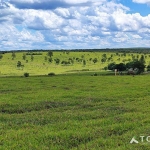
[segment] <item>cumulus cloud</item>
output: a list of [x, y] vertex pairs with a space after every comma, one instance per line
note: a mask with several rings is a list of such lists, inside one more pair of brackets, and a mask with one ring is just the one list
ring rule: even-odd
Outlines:
[[146, 4], [150, 5], [150, 0], [132, 0], [133, 2], [142, 4]]
[[[61, 48], [92, 48], [115, 47], [127, 47], [136, 46], [135, 42], [142, 43], [139, 41], [145, 42], [145, 45], [147, 45], [150, 37], [150, 15], [145, 16], [141, 16], [140, 13], [136, 13], [130, 14], [130, 8], [125, 6], [117, 1], [103, 0], [79, 0], [81, 1], [73, 0], [8, 0], [0, 2], [0, 28], [1, 26], [0, 34], [0, 48], [4, 47], [7, 49], [13, 48], [19, 49], [39, 47], [39, 49], [44, 48]], [[148, 3], [148, 1], [141, 0], [133, 0], [137, 3]]]
[[65, 8], [81, 6], [85, 6], [90, 4], [90, 1], [84, 0], [82, 0], [79, 2], [64, 0], [26, 0], [28, 1], [20, 0], [10, 0], [9, 2], [15, 6], [16, 7], [20, 9], [34, 9], [39, 10], [37, 9], [47, 10], [51, 10], [61, 7], [61, 8]]

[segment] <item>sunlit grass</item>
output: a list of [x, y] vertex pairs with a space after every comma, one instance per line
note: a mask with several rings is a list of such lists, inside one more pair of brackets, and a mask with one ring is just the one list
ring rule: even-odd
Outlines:
[[[107, 52], [69, 52], [69, 54], [67, 54], [63, 52], [53, 52], [53, 57], [52, 55], [53, 60], [56, 58], [60, 59], [60, 65], [56, 65], [54, 61], [51, 63], [45, 60], [45, 55], [48, 59], [47, 52], [41, 52], [41, 55], [33, 55], [34, 58], [32, 62], [31, 60], [31, 56], [30, 55], [26, 55], [26, 59], [24, 61], [22, 57], [24, 53], [25, 54], [27, 53], [25, 52], [15, 52], [16, 56], [13, 61], [12, 59], [12, 52], [4, 54], [3, 53], [3, 57], [0, 61], [0, 76], [21, 76], [25, 73], [23, 72], [27, 72], [31, 75], [46, 75], [51, 72], [53, 72], [56, 74], [62, 74], [70, 72], [78, 72], [87, 69], [90, 71], [102, 71], [108, 64], [112, 62], [121, 63], [121, 62], [126, 63], [130, 61], [128, 60], [132, 60], [132, 54], [136, 59], [138, 54], [139, 55], [139, 59], [142, 54], [134, 53], [127, 53], [126, 56], [123, 56], [123, 53]], [[73, 59], [74, 63], [70, 65], [62, 65], [61, 62], [64, 60], [68, 60], [69, 58]], [[106, 54], [107, 58], [110, 58], [112, 54], [113, 55], [111, 60], [107, 61], [103, 63], [101, 61], [103, 53], [104, 54]], [[150, 62], [150, 58], [148, 54], [147, 53], [145, 60], [146, 60], [146, 64], [147, 66]], [[24, 66], [24, 68], [17, 68], [17, 62], [20, 61]], [[83, 65], [83, 61], [81, 62], [76, 61], [76, 58], [78, 58], [86, 61], [86, 65]], [[95, 59], [93, 58], [98, 58], [98, 62], [94, 64], [93, 61], [90, 61], [90, 58]]]
[[149, 117], [150, 109], [149, 97], [150, 92], [149, 87], [150, 79], [149, 75], [142, 75], [133, 77], [131, 76], [91, 76], [88, 74], [82, 75], [62, 75], [51, 77], [31, 77], [27, 78], [21, 77], [6, 77], [0, 78], [0, 149], [4, 150], [11, 149], [19, 150], [22, 149], [35, 149], [39, 150], [43, 149], [60, 150], [66, 150], [70, 149], [74, 150], [81, 149], [87, 149], [124, 150], [129, 149], [147, 150], [150, 146], [148, 142], [136, 144], [129, 144], [130, 141], [133, 136], [140, 136], [141, 134], [147, 136], [149, 135], [149, 125], [150, 121]]

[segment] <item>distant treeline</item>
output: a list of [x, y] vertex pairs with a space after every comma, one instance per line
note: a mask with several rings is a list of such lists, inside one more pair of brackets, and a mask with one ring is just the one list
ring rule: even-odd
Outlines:
[[[46, 50], [42, 49], [28, 50], [18, 50], [4, 51], [5, 50], [0, 51], [1, 55], [2, 54], [13, 52], [26, 52], [28, 56], [29, 55], [43, 55], [39, 52], [48, 52], [46, 51], [60, 52], [60, 51], [64, 52], [68, 51], [66, 52], [115, 52], [130, 53], [150, 53], [150, 48], [107, 48], [103, 49], [66, 49], [68, 50], [63, 49], [59, 50], [61, 49], [57, 50], [57, 49], [54, 50], [50, 49], [52, 50], [48, 49]], [[40, 53], [37, 53], [38, 52]]]

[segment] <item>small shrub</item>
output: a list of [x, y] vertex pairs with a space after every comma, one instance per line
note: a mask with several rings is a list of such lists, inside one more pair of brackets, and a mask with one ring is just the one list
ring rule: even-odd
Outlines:
[[27, 73], [24, 73], [24, 77], [29, 77], [29, 73], [25, 72]]
[[89, 71], [89, 69], [82, 69], [82, 71]]
[[55, 76], [55, 73], [51, 72], [52, 73], [48, 73], [48, 76]]
[[93, 76], [97, 76], [97, 72], [96, 74], [95, 72]]

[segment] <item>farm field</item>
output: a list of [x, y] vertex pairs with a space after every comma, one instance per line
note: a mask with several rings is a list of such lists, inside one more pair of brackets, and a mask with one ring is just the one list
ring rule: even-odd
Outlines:
[[[3, 150], [66, 150], [102, 150], [131, 150], [135, 149], [142, 150], [150, 150], [150, 143], [146, 141], [146, 137], [150, 135], [150, 126], [149, 128], [150, 121], [149, 117], [150, 111], [150, 75], [139, 75], [134, 77], [130, 76], [91, 76], [87, 73], [83, 75], [77, 74], [58, 75], [53, 77], [43, 76], [36, 77], [32, 76], [27, 78], [23, 77], [1, 77], [0, 80], [0, 149]], [[139, 143], [137, 144], [130, 144], [130, 140], [135, 136]], [[144, 136], [143, 141], [141, 141], [140, 136]]]
[[[47, 56], [48, 52], [43, 52], [37, 51], [39, 52], [15, 52], [15, 55], [11, 52], [6, 53], [1, 56], [4, 56], [0, 60], [0, 76], [23, 76], [24, 73], [27, 72], [32, 76], [39, 75], [46, 75], [51, 72], [58, 74], [79, 73], [85, 71], [91, 71], [104, 72], [104, 68], [108, 69], [107, 68], [108, 64], [115, 62], [116, 63], [126, 63], [131, 61], [135, 59], [139, 59], [143, 54], [141, 53], [133, 53], [103, 52], [65, 52], [67, 51], [62, 52], [58, 51], [59, 52], [53, 52], [53, 56]], [[146, 53], [148, 54], [144, 54], [145, 61], [146, 61], [146, 65], [150, 65], [150, 54]], [[20, 62], [23, 67], [17, 67], [18, 60]]]

